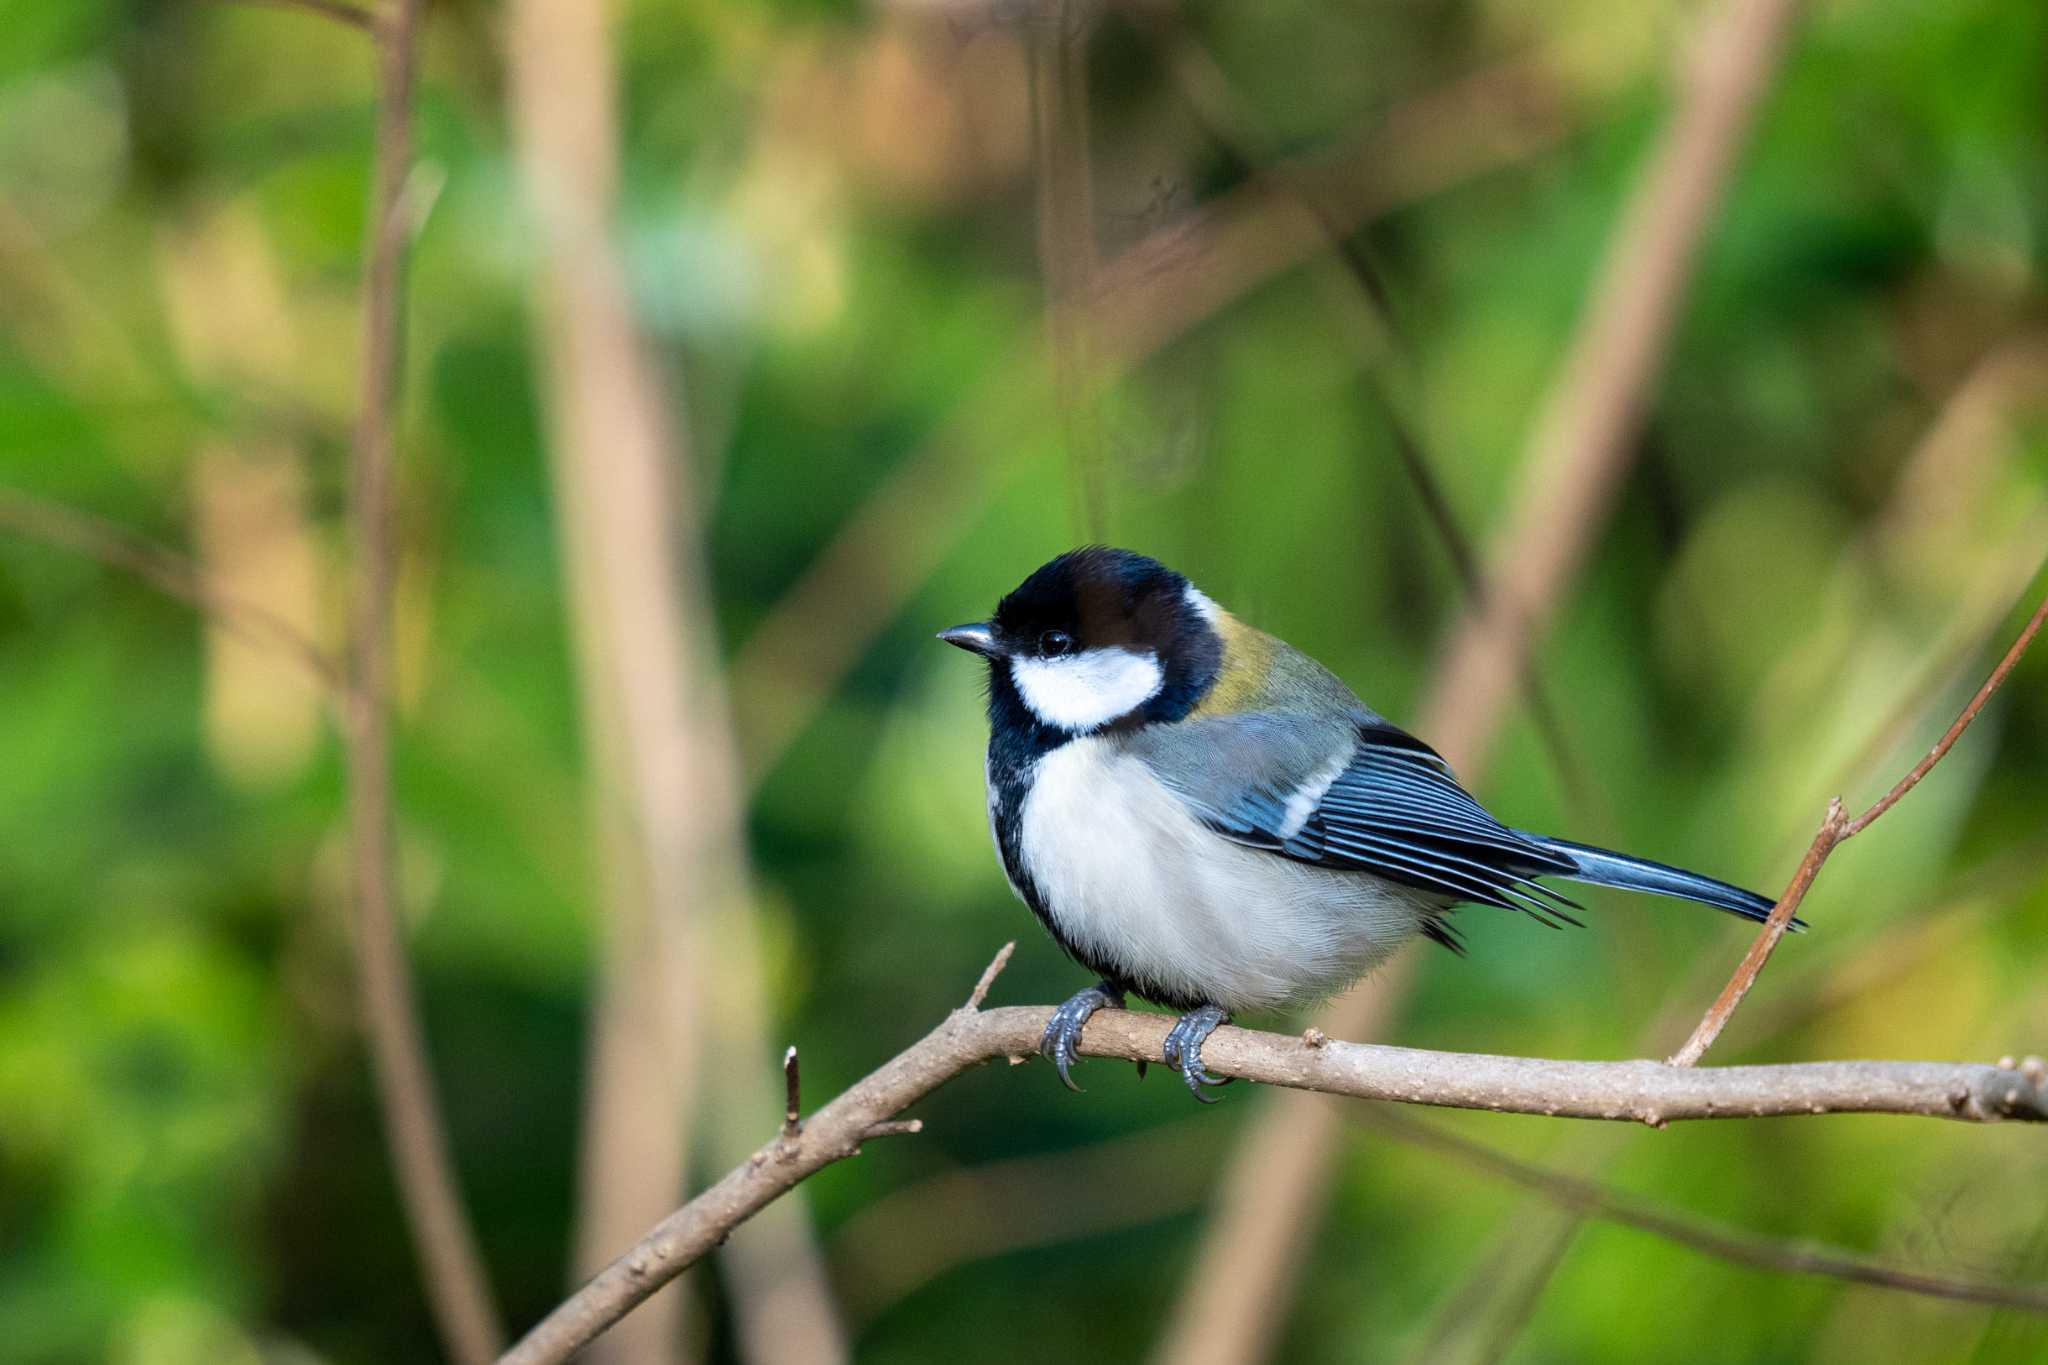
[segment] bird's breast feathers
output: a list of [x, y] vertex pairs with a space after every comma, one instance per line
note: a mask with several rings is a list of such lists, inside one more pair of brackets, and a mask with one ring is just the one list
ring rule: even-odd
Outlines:
[[1437, 901], [1369, 874], [1321, 868], [1228, 840], [1207, 826], [1180, 796], [1162, 784], [1152, 767], [1115, 736], [1089, 736], [1067, 742], [1037, 759], [1017, 813], [1016, 858], [1054, 932], [1084, 961], [1159, 999], [1213, 1002], [1233, 1010], [1259, 1008], [1339, 989], [1390, 954]]

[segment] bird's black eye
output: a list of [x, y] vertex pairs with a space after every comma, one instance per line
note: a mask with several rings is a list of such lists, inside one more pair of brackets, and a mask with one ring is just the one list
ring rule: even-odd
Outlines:
[[1042, 657], [1053, 658], [1069, 654], [1074, 648], [1074, 641], [1068, 633], [1058, 630], [1048, 630], [1041, 634], [1038, 641], [1038, 650]]

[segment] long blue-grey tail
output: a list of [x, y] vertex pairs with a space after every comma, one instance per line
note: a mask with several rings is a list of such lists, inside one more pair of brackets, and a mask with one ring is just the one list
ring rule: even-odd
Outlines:
[[[1576, 871], [1550, 874], [1577, 881], [1646, 892], [1698, 902], [1756, 922], [1764, 921], [1775, 904], [1773, 899], [1703, 875], [1662, 864], [1556, 838], [1516, 830], [1517, 835], [1575, 864]], [[1790, 927], [1804, 929], [1805, 923], [1795, 918]]]

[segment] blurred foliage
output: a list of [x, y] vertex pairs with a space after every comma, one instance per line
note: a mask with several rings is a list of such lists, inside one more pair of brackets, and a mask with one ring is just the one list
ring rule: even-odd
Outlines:
[[[1870, 800], [1930, 739], [2017, 623], [2008, 611], [2048, 545], [2046, 9], [2032, 0], [1831, 0], [1807, 17], [1709, 241], [1616, 513], [1540, 661], [1593, 791], [1575, 802], [1525, 721], [1511, 729], [1483, 790], [1504, 815], [1772, 886], [1834, 792]], [[1015, 29], [965, 7], [638, 3], [622, 7], [624, 240], [641, 318], [673, 367], [711, 507], [711, 568], [728, 651], [738, 651], [837, 531], [913, 459], [953, 462], [966, 501], [904, 522], [939, 565], [899, 612], [852, 584], [837, 607], [865, 646], [761, 786], [751, 820], [780, 1036], [800, 1042], [813, 1098], [849, 1083], [951, 1008], [1004, 937], [1023, 941], [999, 996], [1046, 1001], [1080, 982], [1006, 893], [985, 842], [975, 670], [930, 641], [1078, 535], [1058, 416], [1030, 356], [1040, 328], [1025, 53]], [[10, 1361], [408, 1360], [433, 1351], [353, 1023], [335, 732], [320, 696], [287, 668], [115, 571], [26, 539], [0, 536], [0, 1340]], [[371, 88], [361, 35], [302, 13], [218, 3], [9, 0], [0, 7], [0, 481], [186, 547], [237, 590], [335, 643]], [[514, 1322], [531, 1321], [562, 1288], [593, 915], [602, 878], [586, 834], [572, 667], [527, 323], [533, 246], [509, 158], [493, 6], [431, 4], [419, 142], [434, 201], [412, 267], [401, 602], [401, 873], [436, 1063], [486, 1254]], [[1568, 3], [1307, 4], [1197, 5], [1189, 24], [1282, 147], [1337, 146], [1456, 80], [1532, 53], [1568, 134], [1363, 226], [1415, 361], [1414, 413], [1465, 523], [1492, 526], [1624, 195], [1661, 123], [1687, 9]], [[1180, 1090], [1092, 1063], [1075, 1098], [1038, 1071], [970, 1075], [924, 1106], [924, 1136], [880, 1145], [810, 1185], [863, 1359], [1128, 1358], [1151, 1342], [1250, 1094], [1192, 1118]], [[1164, 556], [1242, 614], [1316, 653], [1394, 718], [1413, 717], [1458, 591], [1395, 459], [1335, 277], [1317, 263], [1275, 275], [1135, 368], [1102, 399], [1109, 536]], [[1721, 1057], [1992, 1056], [2045, 1041], [2048, 656], [2038, 652], [1934, 779], [1834, 862]], [[2040, 1134], [1897, 1120], [1702, 1125], [1626, 1139], [1609, 1177], [1726, 1222], [1982, 1273], [2048, 1278]], [[1734, 1269], [1621, 1229], [1578, 1239], [1519, 1337], [1517, 1360], [2018, 1360], [2048, 1348], [2038, 1321]], [[1468, 961], [1432, 952], [1395, 1038], [1417, 1044], [1603, 1058], [1669, 1046], [1648, 1022], [1703, 1000], [1746, 936], [1720, 917], [1611, 896], [1573, 933], [1467, 910]], [[1282, 1349], [1294, 1360], [1385, 1359], [1418, 1346], [1521, 1196], [1365, 1133], [1356, 1136]], [[1103, 251], [1110, 256], [1242, 180], [1236, 160], [1206, 140], [1148, 45], [1110, 16], [1094, 45], [1093, 158]], [[1048, 1152], [1075, 1175], [1035, 1245], [1004, 1249], [1000, 1181], [980, 1209], [902, 1203], [925, 1222], [854, 1239], [855, 1218], [930, 1176]], [[1459, 1117], [1461, 1132], [1568, 1162], [1581, 1137], [1539, 1120]], [[733, 1350], [713, 1292], [710, 1356]]]

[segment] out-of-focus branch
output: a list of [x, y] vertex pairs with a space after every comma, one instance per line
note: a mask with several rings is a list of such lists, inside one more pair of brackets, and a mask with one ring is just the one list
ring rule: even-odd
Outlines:
[[[1041, 373], [1043, 344], [1037, 336], [988, 371], [947, 422], [874, 491], [744, 643], [730, 671], [745, 770], [755, 779], [773, 768], [860, 656], [860, 652], [971, 528], [999, 478], [979, 455], [977, 433], [1002, 429], [1025, 412], [1019, 376]], [[1107, 383], [1273, 276], [1314, 256], [1325, 245], [1324, 233], [1289, 195], [1256, 184], [1229, 194], [1146, 236], [1105, 263], [1097, 276], [1087, 324], [1101, 383]], [[1540, 59], [1516, 59], [1416, 99], [1322, 153], [1290, 164], [1346, 229], [1556, 144], [1572, 124]]]
[[1025, 20], [1035, 148], [1038, 252], [1046, 301], [1046, 341], [1078, 510], [1075, 523], [1085, 540], [1101, 539], [1105, 514], [1107, 474], [1100, 430], [1094, 411], [1095, 378], [1088, 303], [1097, 267], [1086, 55], [1097, 6], [1094, 0], [1043, 0]]
[[1547, 624], [1588, 548], [1588, 538], [1571, 532], [1600, 521], [1632, 456], [1632, 439], [1669, 341], [1699, 247], [1719, 205], [1732, 167], [1780, 63], [1799, 0], [1725, 0], [1702, 27], [1680, 64], [1680, 93], [1670, 123], [1631, 195], [1557, 383], [1550, 393], [1523, 456], [1514, 516], [1496, 554], [1498, 592], [1452, 634], [1427, 736], [1447, 753], [1484, 750], [1505, 713], [1497, 695], [1511, 688], [1521, 659]]
[[847, 1310], [855, 1324], [872, 1322], [927, 1285], [961, 1265], [1029, 1248], [1061, 1245], [1150, 1223], [1194, 1208], [1208, 1185], [1204, 1155], [1219, 1150], [1226, 1133], [1204, 1115], [1077, 1147], [945, 1169], [887, 1193], [854, 1213], [834, 1233], [828, 1250]]
[[[1577, 123], [1579, 112], [1568, 104], [1541, 51], [1507, 60], [1415, 98], [1374, 119], [1360, 132], [1334, 140], [1329, 149], [1268, 166], [1267, 173], [1291, 184], [1284, 193], [1262, 179], [1220, 196], [1133, 244], [1104, 265], [1096, 307], [1098, 339], [1108, 353], [1136, 359], [1149, 355], [1266, 280], [1325, 251], [1332, 231], [1345, 236], [1377, 217], [1556, 146]], [[1303, 195], [1313, 198], [1321, 213], [1304, 208]]]
[[[714, 1158], [734, 1144], [726, 1114], [766, 1103], [765, 1078], [752, 1066], [729, 1072], [720, 1105], [696, 1103], [702, 1054], [767, 1059], [765, 1013], [743, 846], [742, 800], [726, 696], [718, 680], [715, 626], [687, 456], [669, 393], [638, 330], [614, 233], [618, 148], [610, 7], [576, 0], [514, 0], [506, 32], [516, 149], [544, 245], [535, 327], [544, 354], [551, 461], [571, 592], [586, 742], [594, 770], [591, 796], [608, 889], [600, 972], [594, 993], [575, 1258], [579, 1277], [603, 1265], [682, 1194], [691, 1125], [704, 1126]], [[780, 1211], [756, 1247], [735, 1250], [726, 1276], [744, 1355], [756, 1365], [837, 1360], [846, 1353], [801, 1202]], [[604, 1356], [623, 1363], [674, 1359], [681, 1345], [681, 1296], [667, 1295], [661, 1309], [605, 1343]]]
[[2048, 596], [2044, 598], [2009, 649], [1932, 749], [1878, 801], [1854, 818], [1846, 818], [1839, 799], [1834, 800], [1799, 869], [1736, 970], [1685, 1043], [1671, 1059], [1673, 1066], [1694, 1066], [1720, 1034], [1776, 948], [1822, 865], [1836, 848], [1865, 829], [1891, 809], [1942, 760], [2016, 666], [2048, 617]]
[[[590, 812], [604, 893], [590, 1015], [571, 1273], [580, 1277], [606, 1261], [685, 1187], [687, 1128], [695, 1111], [701, 994], [691, 920], [711, 897], [732, 894], [715, 779], [706, 804], [687, 800], [696, 761], [687, 715], [693, 678], [673, 588], [679, 569], [670, 506], [668, 407], [630, 319], [625, 280], [608, 240], [617, 173], [607, 6], [523, 0], [506, 11], [507, 91], [521, 173], [544, 242], [534, 328], [546, 356], [544, 405], [577, 664]], [[680, 1348], [683, 1298], [670, 1294], [602, 1347], [605, 1361], [674, 1361]]]
[[165, 595], [185, 603], [222, 628], [254, 646], [278, 651], [303, 668], [317, 683], [339, 699], [346, 696], [349, 684], [342, 664], [293, 623], [259, 605], [239, 599], [221, 587], [183, 554], [152, 542], [104, 518], [13, 489], [0, 489], [0, 526], [25, 538], [69, 550], [131, 575]]
[[502, 1339], [498, 1313], [458, 1189], [417, 1015], [414, 988], [393, 894], [394, 843], [387, 705], [391, 687], [391, 610], [397, 558], [393, 473], [393, 430], [402, 359], [405, 255], [412, 224], [402, 210], [403, 190], [412, 165], [412, 108], [420, 0], [399, 0], [377, 34], [378, 112], [367, 225], [360, 403], [352, 455], [351, 516], [355, 538], [346, 723], [357, 959], [361, 1003], [388, 1142], [434, 1315], [450, 1358], [464, 1363], [490, 1360]]
[[244, 5], [248, 7], [290, 10], [333, 21], [373, 34], [380, 22], [380, 14], [370, 9], [336, 0], [215, 0], [216, 3]]
[[1725, 1261], [1780, 1273], [1826, 1277], [1918, 1295], [2048, 1313], [2048, 1285], [1953, 1278], [1822, 1245], [1778, 1240], [1717, 1226], [1705, 1220], [1684, 1216], [1593, 1182], [1517, 1159], [1497, 1150], [1391, 1112], [1367, 1108], [1353, 1111], [1353, 1121], [1405, 1143], [1428, 1149], [1527, 1190], [1574, 1213], [1624, 1225]]
[[[1386, 424], [1396, 457], [1448, 559], [1469, 606], [1476, 608], [1490, 592], [1480, 556], [1453, 507], [1403, 394], [1414, 391], [1412, 375], [1395, 379], [1385, 371], [1412, 368], [1412, 354], [1396, 323], [1386, 283], [1338, 211], [1325, 201], [1327, 191], [1273, 152], [1276, 143], [1212, 55], [1190, 33], [1174, 0], [1127, 0], [1121, 9], [1152, 41], [1206, 132], [1238, 161], [1252, 181], [1303, 209], [1321, 232], [1328, 256], [1340, 266], [1350, 297], [1360, 303], [1373, 339], [1365, 345], [1364, 378]], [[1519, 679], [1528, 713], [1564, 787], [1576, 807], [1591, 805], [1594, 790], [1569, 742], [1556, 707], [1549, 701], [1532, 651], [1522, 655]]]
[[[1495, 590], [1466, 612], [1450, 638], [1418, 730], [1470, 780], [1476, 782], [1526, 659], [1576, 575], [1634, 450], [1634, 433], [1646, 392], [1667, 344], [1687, 275], [1761, 98], [1778, 66], [1797, 0], [1728, 0], [1708, 21], [1681, 67], [1679, 95], [1667, 129], [1638, 181], [1609, 248], [1568, 358], [1533, 429], [1508, 526], [1492, 559]], [[1335, 1117], [1309, 1099], [1279, 1096], [1246, 1130], [1245, 1148], [1285, 1156], [1286, 1164], [1235, 1162], [1220, 1207], [1153, 1359], [1184, 1365], [1235, 1365], [1264, 1358], [1287, 1305], [1298, 1256], [1239, 1252], [1312, 1238], [1338, 1139]], [[1338, 1036], [1359, 1036], [1404, 993], [1414, 959], [1404, 956], [1337, 1004], [1326, 1027]]]
[[[2048, 1065], [2035, 1056], [2011, 1066], [1859, 1061], [1724, 1068], [1676, 1068], [1653, 1061], [1583, 1062], [1423, 1051], [1266, 1033], [1224, 1026], [1205, 1044], [1204, 1059], [1217, 1074], [1332, 1095], [1505, 1112], [1637, 1122], [1659, 1127], [1673, 1121], [1856, 1112], [1905, 1114], [1980, 1122], [2007, 1120], [2048, 1121]], [[975, 1008], [971, 1003], [806, 1120], [794, 1140], [779, 1132], [721, 1180], [667, 1218], [541, 1322], [503, 1357], [500, 1365], [537, 1365], [567, 1359], [810, 1174], [858, 1153], [864, 1141], [902, 1129], [890, 1120], [956, 1076], [987, 1061], [1030, 1058], [1051, 1015], [1050, 1007]], [[1106, 1009], [1087, 1024], [1081, 1055], [1134, 1061], [1157, 1059], [1172, 1019], [1158, 1014]]]

